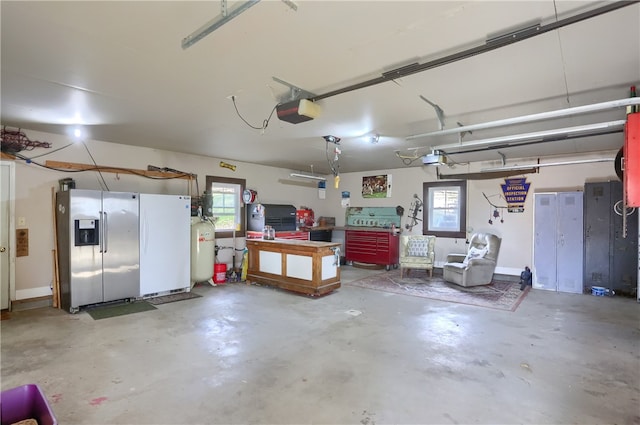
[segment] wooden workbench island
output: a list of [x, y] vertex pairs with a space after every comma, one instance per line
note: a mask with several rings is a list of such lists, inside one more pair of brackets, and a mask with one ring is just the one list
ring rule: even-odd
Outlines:
[[248, 259], [247, 282], [256, 282], [314, 296], [327, 294], [341, 286], [339, 252], [340, 243], [281, 239], [271, 240], [257, 240], [247, 239]]

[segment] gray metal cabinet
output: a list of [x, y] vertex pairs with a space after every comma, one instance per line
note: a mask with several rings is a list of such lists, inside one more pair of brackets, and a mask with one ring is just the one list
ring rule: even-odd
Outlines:
[[617, 293], [627, 295], [634, 295], [637, 289], [638, 265], [638, 225], [637, 210], [629, 214], [626, 221], [627, 227], [626, 238], [623, 234], [622, 203], [622, 183], [618, 181], [594, 182], [585, 184], [584, 211], [585, 222], [584, 231], [584, 279], [585, 287], [599, 286], [607, 288]]
[[583, 192], [535, 193], [534, 224], [534, 253], [533, 288], [562, 292], [577, 293], [583, 293], [582, 271], [583, 267]]

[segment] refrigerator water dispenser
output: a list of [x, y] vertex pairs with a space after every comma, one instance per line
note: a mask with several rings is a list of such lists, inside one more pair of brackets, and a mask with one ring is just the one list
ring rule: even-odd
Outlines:
[[75, 246], [99, 245], [99, 232], [98, 230], [99, 220], [93, 219], [75, 219]]

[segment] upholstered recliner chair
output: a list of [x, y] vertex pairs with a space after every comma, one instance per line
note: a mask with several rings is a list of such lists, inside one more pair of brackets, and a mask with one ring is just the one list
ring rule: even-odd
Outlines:
[[492, 280], [497, 261], [501, 243], [501, 238], [495, 235], [487, 233], [477, 233], [472, 235], [470, 242], [469, 249], [467, 254], [449, 254], [443, 267], [443, 277], [445, 281], [466, 287], [473, 286], [490, 284]]
[[409, 274], [409, 269], [423, 269], [428, 271], [432, 277], [435, 260], [435, 254], [434, 249], [436, 237], [431, 235], [400, 235], [399, 257], [400, 273], [402, 279], [405, 269]]

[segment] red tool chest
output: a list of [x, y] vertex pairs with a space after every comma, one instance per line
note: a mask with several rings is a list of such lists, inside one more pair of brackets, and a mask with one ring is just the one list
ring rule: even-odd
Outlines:
[[364, 230], [345, 230], [345, 259], [349, 262], [359, 262], [371, 264], [384, 265], [387, 271], [392, 267], [397, 268], [399, 261], [399, 235], [391, 230]]

